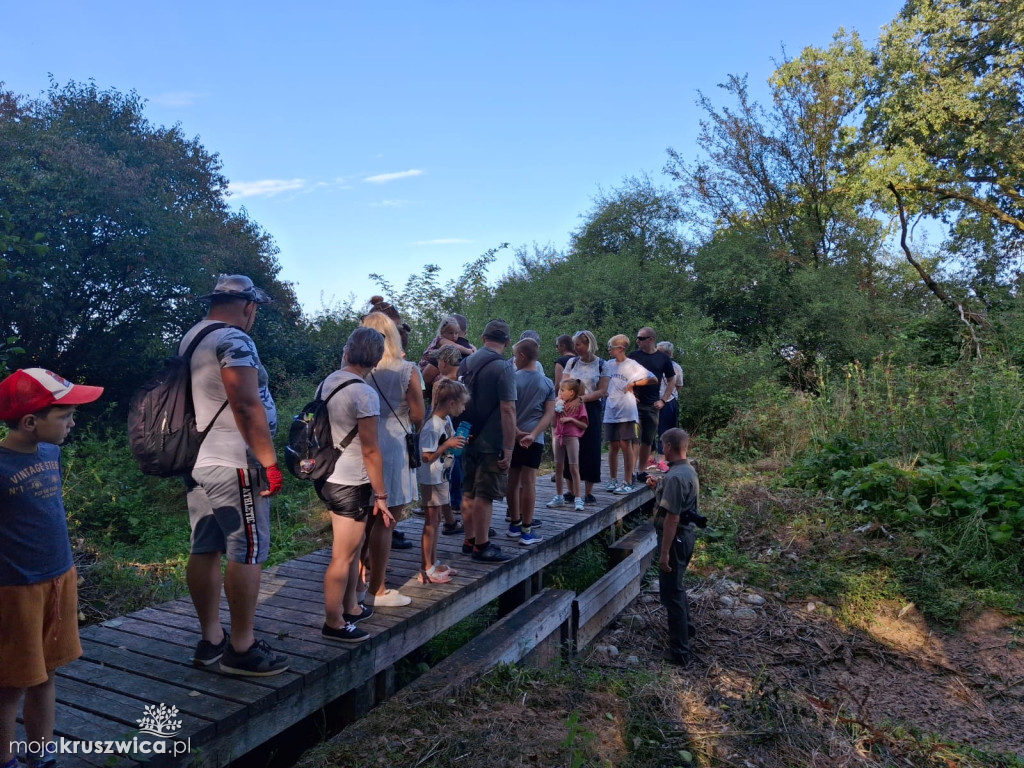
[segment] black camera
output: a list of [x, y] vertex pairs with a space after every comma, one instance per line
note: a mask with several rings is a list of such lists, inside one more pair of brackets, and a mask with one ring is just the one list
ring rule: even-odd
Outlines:
[[683, 524], [687, 524], [692, 523], [701, 529], [705, 529], [707, 526], [708, 520], [705, 516], [691, 512], [681, 516], [680, 523]]

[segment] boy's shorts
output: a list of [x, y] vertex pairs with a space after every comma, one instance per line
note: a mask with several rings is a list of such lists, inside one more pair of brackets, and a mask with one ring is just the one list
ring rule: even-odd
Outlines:
[[270, 498], [258, 495], [261, 490], [260, 473], [256, 467], [240, 468], [212, 466], [193, 469], [191, 476], [186, 475], [187, 503], [192, 530], [191, 554], [202, 554], [224, 552], [230, 561], [247, 564], [257, 564], [265, 562], [269, 554], [270, 532]]
[[621, 422], [617, 423], [605, 423], [605, 440], [608, 442], [635, 441], [638, 439], [638, 426], [636, 422]]
[[510, 464], [511, 467], [523, 467], [535, 469], [539, 468], [543, 455], [544, 444], [534, 442], [529, 448], [524, 448], [517, 443], [514, 449]]
[[337, 484], [325, 481], [317, 481], [314, 485], [314, 489], [321, 500], [326, 504], [327, 508], [332, 514], [353, 519], [356, 522], [362, 522], [367, 519], [374, 506], [374, 496], [371, 483], [367, 483], [355, 486]]
[[50, 673], [80, 657], [82, 653], [78, 628], [77, 571], [73, 566], [68, 572], [54, 579], [32, 585], [0, 586], [0, 687], [29, 688], [46, 682]]
[[474, 450], [472, 442], [465, 450], [462, 457], [463, 467], [463, 494], [465, 498], [470, 499], [479, 498], [492, 501], [503, 499], [507, 489], [507, 472], [497, 468], [498, 454], [480, 453]]
[[441, 482], [443, 483], [430, 485], [422, 484], [419, 485], [422, 506], [441, 507], [450, 504], [450, 486], [449, 482]]

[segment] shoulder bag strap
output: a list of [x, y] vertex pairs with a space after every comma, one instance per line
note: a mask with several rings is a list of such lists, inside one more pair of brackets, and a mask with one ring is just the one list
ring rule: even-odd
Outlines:
[[388, 399], [381, 390], [378, 383], [376, 382], [374, 374], [371, 371], [371, 376], [376, 386], [377, 392], [384, 401], [400, 425], [407, 434], [413, 434], [410, 430], [406, 428], [401, 419], [397, 415], [390, 403]]

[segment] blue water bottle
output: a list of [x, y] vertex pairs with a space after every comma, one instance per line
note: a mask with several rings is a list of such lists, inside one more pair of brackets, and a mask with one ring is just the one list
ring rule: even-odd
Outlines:
[[[468, 421], [461, 421], [455, 433], [455, 436], [465, 438], [463, 439], [468, 439], [470, 433], [471, 425]], [[464, 448], [456, 448], [451, 451], [454, 456], [462, 456]]]

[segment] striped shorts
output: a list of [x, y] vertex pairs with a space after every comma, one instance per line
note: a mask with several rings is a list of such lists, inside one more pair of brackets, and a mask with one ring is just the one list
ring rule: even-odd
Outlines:
[[264, 489], [261, 484], [260, 473], [256, 467], [242, 468], [213, 466], [196, 468], [186, 478], [187, 501], [191, 528], [191, 554], [224, 553], [230, 561], [247, 564], [264, 563], [269, 555], [270, 531], [270, 502], [268, 497], [259, 496], [259, 491]]

